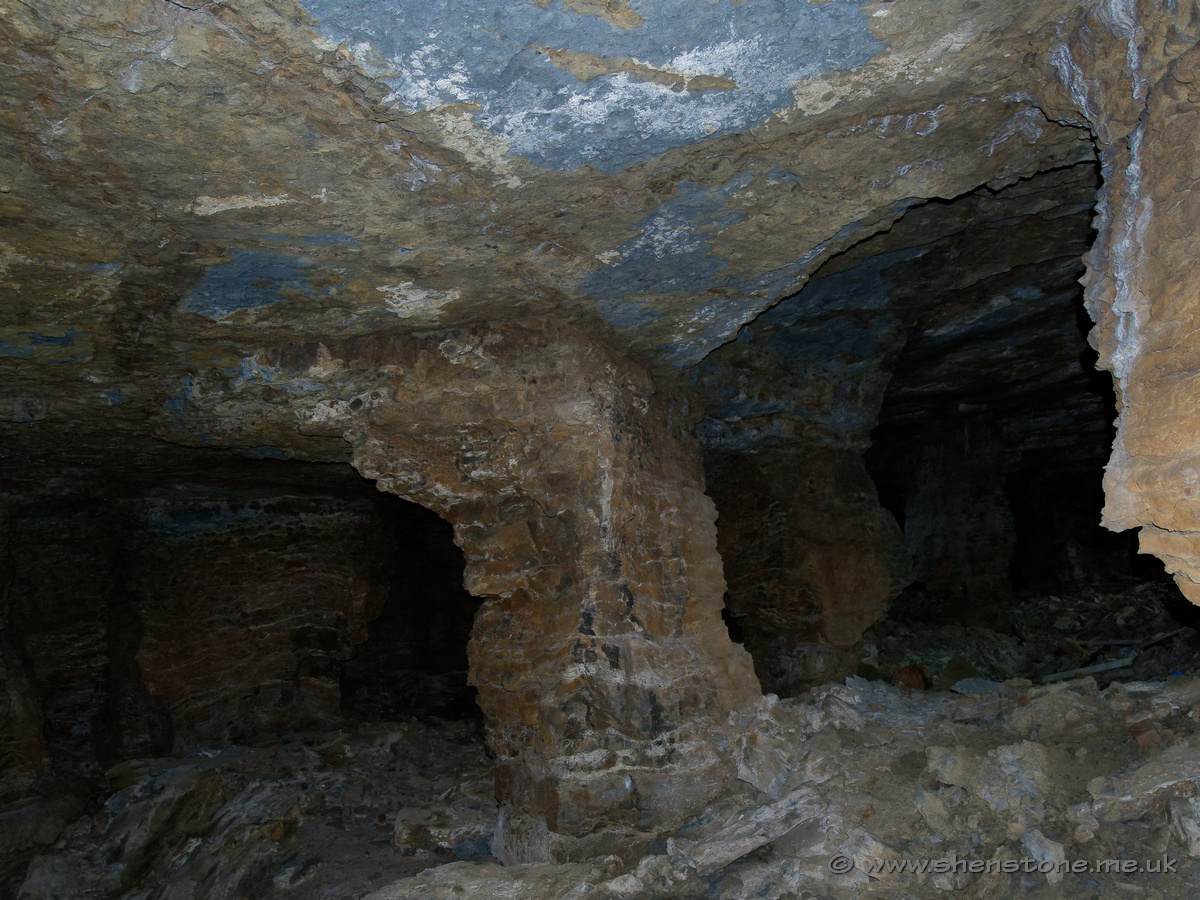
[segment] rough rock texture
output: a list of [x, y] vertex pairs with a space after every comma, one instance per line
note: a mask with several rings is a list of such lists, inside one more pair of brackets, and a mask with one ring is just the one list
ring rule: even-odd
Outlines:
[[[696, 389], [706, 404], [698, 430], [705, 442], [708, 482], [721, 514], [719, 529], [730, 589], [728, 600], [768, 687], [786, 695], [854, 671], [853, 648], [863, 630], [886, 612], [888, 603], [911, 580], [960, 610], [1002, 605], [1009, 597], [1016, 536], [1008, 495], [1086, 463], [1099, 468], [1111, 440], [1103, 390], [1082, 361], [1078, 278], [1088, 240], [1095, 169], [1086, 162], [995, 190], [984, 188], [953, 201], [916, 206], [891, 228], [830, 261], [804, 288], [740, 331], [738, 340], [714, 352], [697, 368]], [[1032, 535], [1044, 530], [1029, 516], [1022, 521]], [[1073, 496], [1063, 489], [1046, 506]], [[1084, 483], [1077, 490], [1095, 504]]]
[[[862, 453], [872, 427], [921, 429], [935, 407], [953, 420], [937, 441], [905, 440], [917, 456], [960, 447], [927, 483], [893, 479], [876, 505], [850, 456], [830, 466], [857, 496], [828, 499], [863, 524], [852, 544], [871, 582], [857, 599], [817, 577], [825, 596], [787, 606], [839, 653], [886, 603], [883, 505], [904, 525], [916, 560], [936, 589], [997, 592], [997, 564], [975, 566], [976, 554], [1010, 545], [995, 472], [975, 476], [989, 528], [967, 515], [974, 493], [940, 509], [929, 498], [969, 454], [970, 417], [1007, 432], [998, 456], [1088, 423], [1051, 463], [1062, 468], [1104, 430], [1102, 401], [1072, 419], [1078, 366], [1064, 321], [1095, 184], [1086, 182], [1098, 149], [1104, 180], [1087, 294], [1102, 360], [1119, 382], [1122, 420], [1108, 479], [1108, 523], [1135, 527], [1197, 598], [1190, 345], [1190, 81], [1197, 5], [1081, 0], [735, 4], [566, 3], [236, 0], [210, 4], [64, 1], [6, 7], [0, 20], [0, 413], [4, 443], [21, 440], [3, 490], [24, 497], [68, 497], [80, 458], [124, 471], [144, 438], [280, 460], [345, 463], [449, 519], [466, 557], [468, 589], [485, 600], [472, 636], [470, 671], [489, 719], [504, 817], [496, 852], [512, 862], [636, 848], [722, 793], [731, 765], [725, 716], [759, 695], [747, 656], [729, 642], [719, 616], [724, 583], [694, 428], [712, 451], [757, 453], [762, 435], [798, 441], [780, 453]], [[47, 748], [79, 746], [110, 695], [123, 740], [156, 745], [158, 708], [173, 707], [190, 736], [216, 725], [201, 664], [185, 684], [172, 674], [183, 612], [204, 629], [203, 584], [141, 618], [103, 541], [83, 542], [73, 563], [50, 553], [38, 606], [25, 605], [22, 568], [0, 579], [0, 666], [12, 674], [3, 748], [26, 768]], [[326, 664], [345, 654], [371, 603], [355, 584], [303, 631], [319, 641], [244, 640], [269, 708], [311, 699], [320, 719], [339, 710]], [[286, 614], [285, 586], [314, 593], [318, 573], [282, 575], [288, 549], [263, 537], [280, 555], [224, 607], [217, 633], [243, 616]], [[792, 515], [781, 545], [829, 573], [829, 534], [803, 530]], [[109, 574], [71, 598], [54, 589], [71, 565]], [[35, 533], [41, 500], [31, 499], [6, 541]], [[216, 554], [180, 553], [182, 572], [220, 571]], [[735, 505], [730, 520], [746, 541], [759, 540]], [[980, 390], [1014, 416], [978, 410]], [[109, 678], [113, 691], [75, 690]], [[28, 493], [41, 472], [53, 488]], [[345, 552], [333, 568], [347, 585]]]
[[497, 813], [490, 789], [489, 765], [477, 735], [454, 725], [434, 729], [410, 721], [384, 730], [318, 734], [272, 747], [229, 747], [172, 759], [143, 759], [122, 764], [106, 772], [109, 796], [102, 807], [73, 822], [33, 861], [13, 896], [28, 900], [115, 898], [151, 891], [178, 898], [294, 897], [298, 898], [357, 897], [428, 866], [485, 854]]
[[[34, 860], [17, 896], [29, 900], [69, 896], [99, 900], [145, 896], [147, 892], [181, 898], [293, 896], [417, 900], [470, 896], [539, 900], [672, 897], [735, 900], [808, 896], [837, 900], [904, 897], [1037, 898], [1155, 897], [1170, 900], [1191, 898], [1199, 871], [1196, 716], [1200, 679], [1175, 677], [1166, 682], [1114, 683], [1101, 692], [1092, 679], [1034, 688], [1026, 682], [987, 683], [976, 693], [912, 692], [855, 678], [788, 701], [767, 700], [730, 715], [738, 777], [729, 794], [636, 860], [607, 856], [579, 862], [497, 866], [478, 834], [495, 822], [496, 809], [478, 787], [487, 779], [482, 747], [461, 729], [403, 724], [358, 735], [331, 734], [263, 749], [234, 748], [188, 758], [131, 762], [109, 772], [111, 795], [100, 811], [73, 824]], [[1158, 736], [1151, 744], [1134, 739], [1143, 729]]]
[[[759, 691], [746, 652], [732, 644], [719, 616], [724, 585], [717, 553], [713, 503], [705, 496], [698, 456], [669, 432], [663, 400], [648, 395], [646, 378], [578, 335], [486, 328], [441, 342], [426, 342], [395, 358], [390, 393], [398, 403], [330, 417], [329, 425], [357, 435], [354, 465], [382, 487], [435, 509], [452, 522], [467, 563], [465, 583], [474, 595], [487, 598], [476, 619], [471, 644], [471, 678], [490, 723], [491, 745], [497, 756], [497, 797], [505, 810], [495, 852], [503, 860], [554, 858], [603, 847], [587, 839], [601, 828], [624, 841], [674, 825], [720, 793], [729, 764], [720, 731], [724, 714], [749, 702]], [[551, 395], [531, 389], [536, 381], [555, 385]]]
[[355, 643], [364, 640], [369, 609], [383, 604], [386, 534], [370, 494], [345, 499], [304, 486], [303, 493], [273, 494], [269, 485], [243, 487], [240, 497], [227, 487], [218, 501], [177, 486], [174, 497], [111, 496], [87, 506], [77, 498], [56, 508], [38, 497], [36, 509], [15, 504], [12, 512], [24, 525], [10, 537], [7, 557], [11, 568], [7, 637], [25, 664], [33, 684], [45, 739], [57, 752], [105, 762], [299, 728], [328, 727], [340, 721], [337, 661], [349, 656]]
[[911, 579], [911, 559], [895, 519], [878, 504], [874, 486], [858, 453], [842, 450], [768, 446], [752, 453], [706, 453], [706, 470], [719, 511], [719, 547], [729, 583], [726, 603], [732, 631], [751, 653], [763, 690], [790, 697], [814, 685], [843, 677], [857, 667], [857, 646], [864, 630], [882, 616], [890, 602]]
[[[1190, 196], [1195, 168], [1194, 141], [1197, 125], [1190, 86], [1200, 60], [1188, 35], [1196, 21], [1183, 10], [1165, 10], [1154, 15], [1122, 15], [1102, 8], [1097, 15], [1111, 24], [1122, 45], [1073, 43], [1064, 61], [1077, 73], [1076, 92], [1098, 94], [1084, 109], [1102, 139], [1105, 185], [1100, 195], [1097, 241], [1088, 258], [1087, 305], [1098, 324], [1091, 337], [1103, 365], [1115, 375], [1119, 399], [1118, 431], [1105, 479], [1105, 525], [1116, 530], [1141, 526], [1141, 548], [1161, 558], [1186, 596], [1200, 603], [1200, 514], [1195, 483], [1197, 436], [1190, 412], [1195, 406], [1196, 289], [1191, 268], [1181, 262], [1193, 255], [1195, 222], [1200, 215], [1200, 202]], [[1113, 78], [1113, 58], [1119, 50], [1124, 56], [1124, 73]], [[1118, 84], [1129, 93], [1111, 96]]]

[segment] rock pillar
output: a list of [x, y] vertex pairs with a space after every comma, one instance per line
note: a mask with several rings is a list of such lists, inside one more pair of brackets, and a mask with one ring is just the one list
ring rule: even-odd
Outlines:
[[642, 370], [577, 334], [548, 335], [535, 328], [482, 329], [427, 343], [392, 370], [395, 393], [356, 419], [354, 465], [385, 489], [434, 509], [452, 523], [466, 560], [466, 587], [486, 600], [477, 616], [470, 648], [470, 674], [490, 724], [490, 742], [497, 758], [496, 788], [504, 814], [494, 849], [504, 861], [525, 861], [638, 850], [638, 842], [702, 809], [722, 791], [731, 769], [725, 749], [727, 712], [760, 696], [748, 654], [731, 642], [720, 615], [725, 586], [716, 546], [715, 507], [705, 495], [699, 456], [671, 435], [665, 406]]
[[854, 450], [804, 446], [778, 446], [747, 452], [710, 452], [707, 458], [711, 490], [720, 510], [720, 546], [729, 582], [728, 605], [738, 631], [752, 655], [765, 690], [791, 697], [810, 687], [853, 674], [857, 664], [856, 649], [865, 629], [885, 615], [888, 604], [909, 581], [911, 562], [898, 525], [880, 503], [860, 453]]

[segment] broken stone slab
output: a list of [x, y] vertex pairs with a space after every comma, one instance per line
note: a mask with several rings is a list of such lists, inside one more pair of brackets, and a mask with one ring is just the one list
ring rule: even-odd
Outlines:
[[965, 747], [930, 747], [926, 749], [927, 767], [943, 784], [960, 786], [985, 801], [992, 810], [999, 813], [1025, 810], [1035, 815], [1054, 780], [1049, 752], [1044, 745], [1030, 741], [1022, 742], [995, 748], [983, 754]]
[[1126, 657], [1097, 664], [1056, 673], [1044, 677], [1043, 681], [1048, 684], [1072, 679], [1083, 676], [1121, 669], [1132, 665], [1136, 658], [1136, 653]]
[[1163, 699], [1170, 703], [1173, 709], [1190, 710], [1200, 705], [1200, 677], [1189, 678], [1181, 676], [1173, 676], [1168, 678], [1163, 687]]
[[916, 808], [931, 831], [943, 839], [948, 839], [954, 835], [955, 828], [951, 821], [952, 810], [966, 800], [966, 792], [961, 786], [949, 786], [936, 791], [917, 791], [914, 801]]
[[1040, 864], [1052, 866], [1051, 870], [1045, 873], [1049, 884], [1057, 884], [1061, 882], [1064, 874], [1060, 866], [1065, 860], [1065, 853], [1063, 845], [1046, 837], [1037, 827], [1031, 827], [1024, 832], [1021, 839], [1021, 844], [1031, 858], [1037, 860]]
[[705, 839], [698, 841], [672, 838], [667, 841], [667, 855], [678, 865], [702, 875], [710, 874], [783, 835], [802, 823], [821, 815], [825, 803], [812, 787], [802, 786], [778, 801], [742, 812], [734, 820]]
[[777, 800], [795, 784], [788, 784], [799, 770], [805, 751], [804, 737], [808, 734], [807, 717], [801, 717], [795, 705], [780, 703], [775, 695], [767, 694], [760, 704], [753, 719], [739, 730], [733, 720], [739, 713], [731, 713], [731, 731], [736, 734], [735, 749], [738, 778]]
[[1150, 761], [1111, 776], [1092, 779], [1086, 788], [1093, 798], [1092, 812], [1101, 823], [1115, 823], [1135, 820], [1152, 811], [1161, 811], [1170, 797], [1189, 797], [1195, 795], [1200, 777], [1200, 748], [1193, 747], [1181, 740]]
[[1018, 735], [1044, 741], [1058, 737], [1068, 732], [1084, 733], [1096, 730], [1098, 724], [1111, 716], [1111, 706], [1094, 692], [1095, 682], [1088, 678], [1085, 682], [1072, 682], [1069, 689], [1067, 683], [1052, 686], [1058, 690], [1048, 690], [1034, 693], [1025, 705], [1012, 710], [1007, 719], [1009, 730]]
[[865, 829], [855, 827], [839, 849], [841, 854], [853, 861], [854, 867], [864, 873], [881, 880], [893, 881], [899, 878], [899, 871], [886, 871], [886, 862], [899, 863], [902, 859], [901, 854]]
[[981, 698], [993, 695], [1008, 696], [1015, 693], [1012, 688], [1003, 683], [973, 677], [960, 680], [950, 687], [953, 692], [977, 698]]
[[1200, 859], [1200, 798], [1193, 797], [1189, 798], [1174, 798], [1170, 800], [1168, 807], [1172, 829], [1191, 857]]

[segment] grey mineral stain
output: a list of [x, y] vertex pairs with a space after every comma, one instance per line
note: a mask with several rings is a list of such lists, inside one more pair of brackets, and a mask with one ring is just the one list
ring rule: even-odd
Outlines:
[[[579, 15], [554, 0], [544, 9], [527, 0], [303, 0], [325, 38], [347, 45], [369, 74], [386, 82], [399, 102], [416, 110], [452, 104], [477, 103], [476, 122], [507, 140], [511, 151], [547, 168], [569, 170], [588, 164], [608, 174], [707, 138], [745, 131], [792, 104], [792, 84], [815, 74], [861, 66], [885, 46], [871, 35], [859, 0], [833, 0], [815, 5], [803, 0], [695, 3], [690, 0], [633, 0], [631, 5], [644, 21], [628, 30], [593, 15]], [[636, 79], [623, 72], [580, 81], [536, 48], [632, 58], [645, 65], [683, 74], [724, 76], [737, 84], [737, 89], [692, 91]]]
[[246, 249], [230, 250], [230, 261], [211, 267], [195, 290], [178, 305], [180, 310], [200, 314], [216, 321], [224, 321], [239, 310], [259, 308], [277, 303], [285, 299], [280, 289], [286, 286], [303, 293], [307, 293], [308, 279], [304, 262], [278, 253]]
[[[743, 217], [744, 213], [728, 210], [725, 203], [730, 185], [744, 181], [739, 178], [720, 188], [709, 190], [686, 180], [678, 185], [675, 195], [639, 223], [640, 234], [620, 245], [620, 260], [586, 278], [582, 287], [594, 298], [604, 300], [637, 293], [701, 293], [718, 285], [717, 275], [727, 266], [724, 260], [711, 254], [710, 238]], [[610, 318], [611, 322], [619, 326], [623, 323]]]
[[87, 351], [63, 355], [39, 356], [39, 349], [44, 348], [69, 348], [75, 346], [77, 339], [85, 336], [83, 332], [72, 329], [60, 336], [42, 334], [30, 331], [19, 332], [13, 340], [0, 339], [0, 357], [41, 360], [44, 364], [51, 366], [67, 365], [91, 358]]
[[700, 306], [691, 318], [705, 322], [705, 326], [687, 340], [664, 344], [658, 348], [667, 362], [678, 369], [684, 369], [696, 365], [715, 349], [736, 336], [743, 323], [752, 318], [761, 309], [763, 301], [758, 297], [722, 292], [718, 299], [707, 302]]

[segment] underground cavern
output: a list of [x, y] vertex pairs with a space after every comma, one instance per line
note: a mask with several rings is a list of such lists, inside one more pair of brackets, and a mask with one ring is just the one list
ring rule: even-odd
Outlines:
[[0, 897], [23, 898], [677, 898], [827, 900], [942, 897], [1193, 898], [1200, 883], [1200, 334], [1198, 101], [1200, 5], [1172, 0], [856, 0], [416, 2], [405, 0], [51, 0], [0, 4]]

